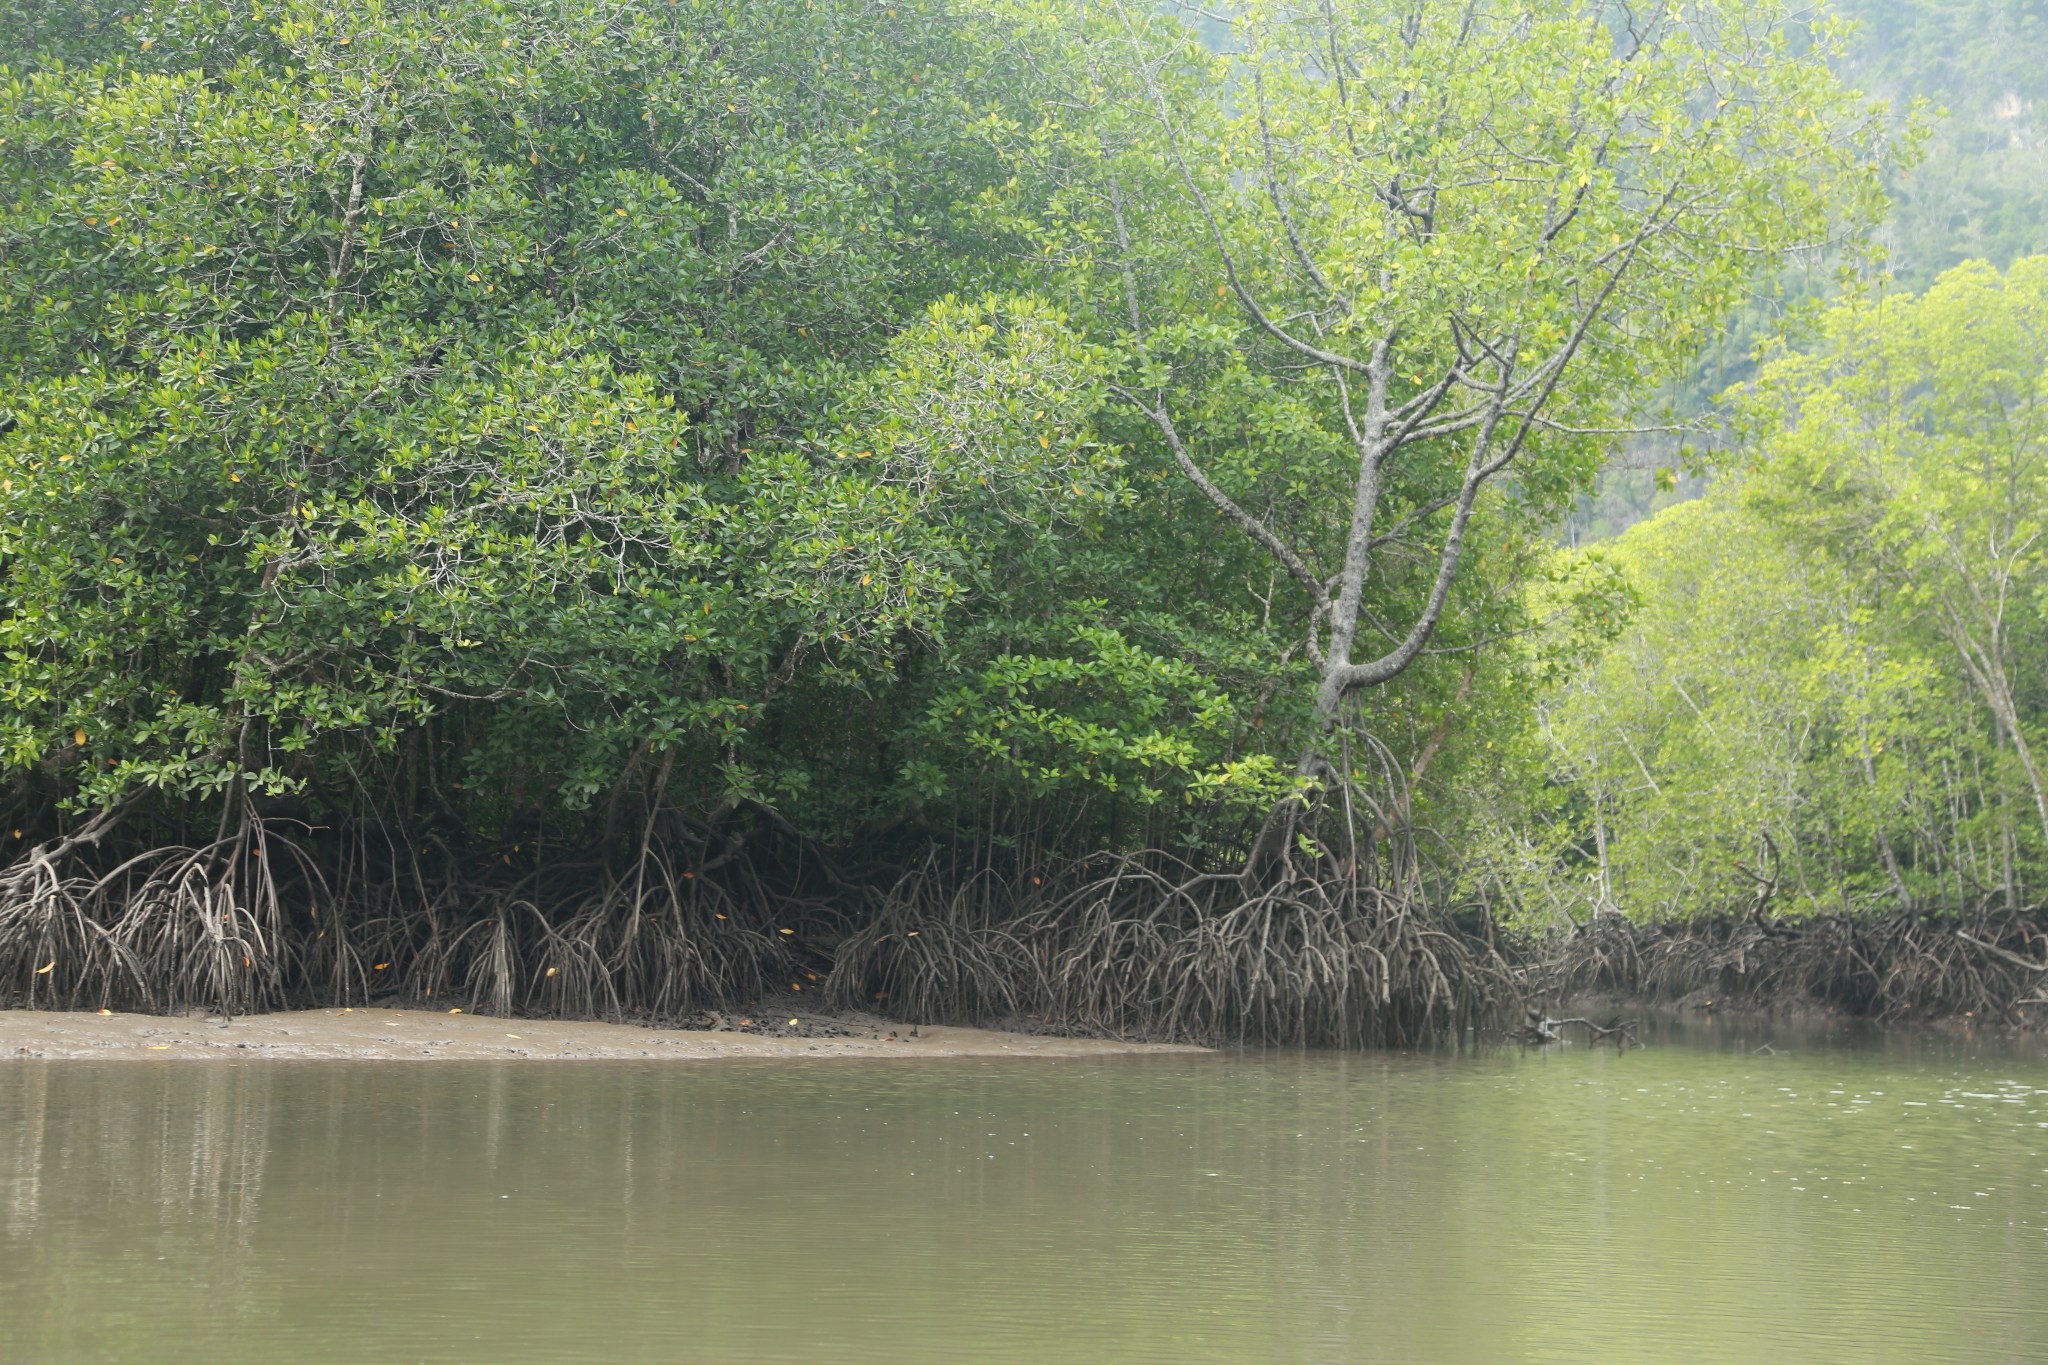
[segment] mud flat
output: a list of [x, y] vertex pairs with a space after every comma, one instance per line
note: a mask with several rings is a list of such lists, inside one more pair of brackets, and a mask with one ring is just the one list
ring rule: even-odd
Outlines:
[[607, 1023], [508, 1019], [469, 1014], [372, 1007], [285, 1012], [234, 1018], [0, 1010], [0, 1060], [44, 1059], [377, 1060], [573, 1060], [874, 1057], [1085, 1057], [1133, 1053], [1200, 1052], [1198, 1048], [1107, 1039], [1069, 1038], [960, 1027], [924, 1027], [814, 1015], [781, 1017], [727, 1029], [669, 1029]]

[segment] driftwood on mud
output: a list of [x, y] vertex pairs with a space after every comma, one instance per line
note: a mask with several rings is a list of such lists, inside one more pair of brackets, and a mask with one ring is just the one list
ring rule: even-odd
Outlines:
[[1543, 1045], [1555, 1044], [1567, 1041], [1566, 1029], [1577, 1028], [1584, 1030], [1587, 1039], [1596, 1044], [1612, 1040], [1619, 1049], [1641, 1045], [1635, 1035], [1633, 1022], [1616, 1019], [1608, 1025], [1601, 1025], [1586, 1017], [1551, 1018], [1539, 1007], [1532, 1006], [1527, 1009], [1524, 1024], [1510, 1035], [1520, 1041]]

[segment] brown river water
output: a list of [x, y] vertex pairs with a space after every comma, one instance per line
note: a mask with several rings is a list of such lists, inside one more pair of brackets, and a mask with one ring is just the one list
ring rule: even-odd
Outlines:
[[1468, 1055], [1222, 1054], [1085, 1058], [660, 1062], [0, 1062], [0, 1362], [725, 1362], [2048, 1361], [2048, 1055], [2033, 1047], [1916, 1036], [1845, 1038], [1725, 1024], [1653, 1031], [1640, 1051], [1505, 1048]]

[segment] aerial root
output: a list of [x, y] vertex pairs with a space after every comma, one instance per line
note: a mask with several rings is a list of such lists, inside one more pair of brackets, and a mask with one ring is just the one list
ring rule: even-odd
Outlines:
[[1543, 994], [1564, 1000], [1585, 995], [1618, 995], [1658, 1002], [1759, 1006], [1799, 1002], [1875, 1019], [1953, 1017], [2018, 1023], [2048, 1003], [2048, 932], [2024, 917], [1983, 916], [1961, 921], [1896, 913], [1867, 920], [1832, 915], [1789, 923], [1734, 916], [1677, 924], [1637, 924], [1607, 914], [1552, 943], [1539, 969]]
[[293, 1007], [401, 1003], [502, 1014], [661, 1021], [744, 1008], [781, 993], [912, 1022], [1013, 1022], [1052, 1031], [1249, 1044], [1352, 1047], [1419, 1044], [1495, 1023], [1518, 995], [1508, 964], [1415, 891], [1383, 888], [1325, 860], [1276, 858], [1237, 874], [1212, 873], [1156, 852], [1027, 867], [957, 869], [933, 854], [888, 874], [798, 881], [778, 862], [650, 845], [619, 866], [596, 860], [519, 868], [502, 855], [468, 860], [375, 840], [293, 837], [252, 818], [210, 845], [153, 847], [94, 874], [78, 856], [30, 859], [0, 872], [0, 983], [16, 1005], [158, 1011], [198, 1006], [227, 1014]]
[[1421, 902], [1346, 879], [1297, 879], [1250, 888], [1242, 877], [1204, 873], [1153, 853], [1079, 865], [1023, 897], [977, 880], [948, 895], [923, 877], [899, 883], [867, 927], [844, 945], [832, 976], [837, 1000], [915, 1019], [1035, 1017], [1051, 1028], [1220, 1043], [1350, 1047], [1402, 1045], [1456, 1035], [1494, 1020], [1515, 989], [1506, 963]]

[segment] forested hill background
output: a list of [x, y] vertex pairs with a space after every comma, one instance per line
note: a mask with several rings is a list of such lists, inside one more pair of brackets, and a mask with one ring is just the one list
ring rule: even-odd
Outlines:
[[[1845, 79], [1889, 103], [1903, 117], [1919, 105], [1930, 130], [1922, 163], [1887, 177], [1893, 209], [1878, 233], [1888, 272], [1897, 287], [1917, 293], [1943, 271], [1972, 258], [2003, 267], [2023, 256], [2048, 251], [2048, 0], [1840, 0], [1834, 11], [1857, 26], [1838, 65]], [[1589, 543], [1614, 536], [1658, 510], [1701, 495], [1708, 481], [1699, 471], [1682, 471], [1674, 444], [1644, 442], [1604, 473], [1567, 519], [1561, 534], [1567, 543]], [[1695, 408], [1749, 373], [1748, 350], [1780, 320], [1763, 307], [1740, 320], [1729, 340], [1707, 352], [1682, 401]], [[1823, 264], [1796, 272], [1784, 285], [1791, 297], [1832, 287], [1829, 269]]]
[[1894, 212], [1883, 232], [1893, 274], [1903, 287], [1918, 292], [1944, 270], [1974, 258], [2003, 267], [2022, 256], [2048, 251], [2048, 4], [2041, 0], [1846, 0], [1840, 11], [1861, 25], [1843, 69], [1848, 79], [1902, 107], [1921, 98], [1945, 113], [1935, 118], [1923, 164], [1893, 177]]

